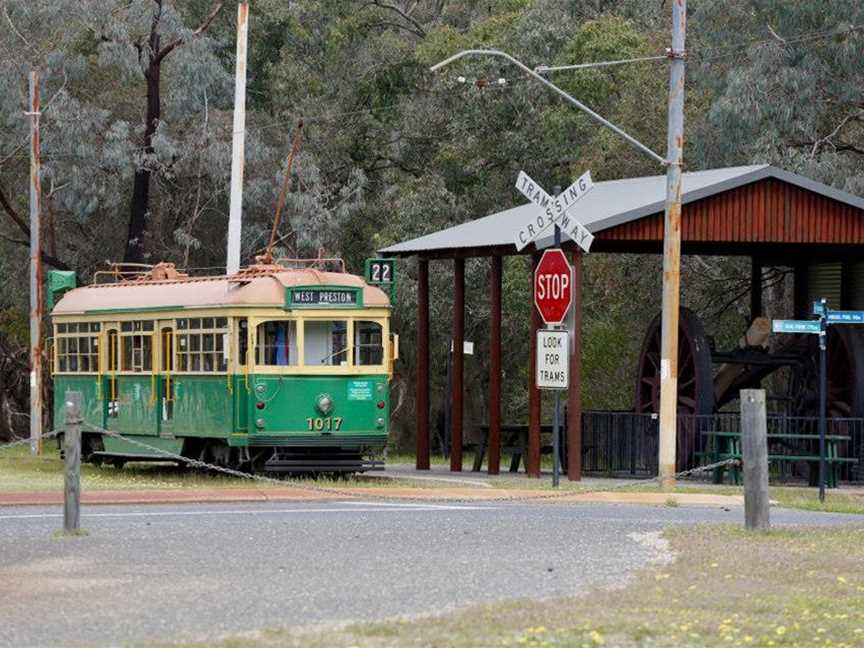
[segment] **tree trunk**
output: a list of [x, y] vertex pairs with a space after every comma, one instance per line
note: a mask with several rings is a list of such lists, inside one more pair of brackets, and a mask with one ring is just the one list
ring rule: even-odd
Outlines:
[[[131, 263], [140, 263], [145, 260], [147, 227], [149, 218], [151, 172], [149, 159], [135, 173], [128, 231], [127, 244], [124, 261]], [[151, 53], [151, 61], [145, 74], [147, 85], [147, 103], [143, 152], [148, 156], [153, 153], [152, 141], [161, 115], [160, 81], [161, 71], [161, 63], [154, 60]], [[158, 36], [156, 36], [154, 50], [158, 52]]]

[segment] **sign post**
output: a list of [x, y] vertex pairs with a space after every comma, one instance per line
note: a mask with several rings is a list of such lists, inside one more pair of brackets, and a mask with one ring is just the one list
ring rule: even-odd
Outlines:
[[[560, 475], [560, 393], [569, 388], [569, 333], [561, 326], [572, 303], [573, 271], [560, 247], [544, 251], [535, 271], [534, 282], [534, 293], [535, 305], [548, 328], [537, 331], [536, 385], [539, 389], [554, 390], [553, 439], [553, 486], [558, 488]], [[556, 227], [556, 243], [560, 243], [560, 230]]]
[[864, 311], [852, 311], [830, 310], [827, 306], [827, 302], [825, 298], [813, 303], [813, 313], [818, 316], [818, 320], [775, 320], [772, 324], [772, 331], [778, 333], [796, 333], [815, 334], [819, 336], [819, 493], [819, 500], [824, 503], [827, 473], [826, 456], [827, 398], [827, 329], [829, 325], [854, 324], [864, 324]]

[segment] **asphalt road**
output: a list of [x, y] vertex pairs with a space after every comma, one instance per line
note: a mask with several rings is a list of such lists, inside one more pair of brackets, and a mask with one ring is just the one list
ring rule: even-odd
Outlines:
[[[671, 559], [659, 532], [670, 525], [706, 522], [742, 522], [741, 508], [657, 507], [591, 504], [494, 504], [462, 505], [343, 502], [181, 506], [90, 507], [83, 512], [82, 523], [92, 534], [86, 538], [56, 539], [51, 536], [63, 523], [57, 507], [0, 508], [0, 646], [114, 646], [133, 642], [208, 641], [227, 635], [271, 627], [381, 618], [439, 610], [498, 599], [570, 594], [623, 584], [633, 571], [651, 562]], [[772, 523], [806, 525], [864, 522], [864, 516], [819, 514], [773, 509]]]

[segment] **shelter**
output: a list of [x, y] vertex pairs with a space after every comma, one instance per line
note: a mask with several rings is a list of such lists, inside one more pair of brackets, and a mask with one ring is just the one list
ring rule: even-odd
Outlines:
[[[715, 169], [684, 174], [681, 225], [682, 254], [749, 256], [752, 260], [751, 313], [754, 317], [762, 313], [761, 280], [763, 266], [793, 266], [795, 270], [795, 316], [806, 316], [811, 298], [827, 296], [831, 306], [864, 309], [864, 267], [860, 246], [864, 241], [864, 199], [766, 164]], [[490, 308], [490, 365], [488, 407], [490, 474], [499, 471], [501, 415], [501, 297], [502, 257], [517, 254], [513, 241], [515, 233], [536, 207], [529, 203], [379, 250], [383, 255], [418, 259], [417, 335], [417, 469], [428, 469], [430, 456], [429, 303], [429, 262], [451, 261], [453, 265], [454, 297], [453, 345], [459, 350], [464, 342], [465, 258], [488, 257], [491, 263]], [[595, 237], [591, 253], [662, 253], [666, 176], [652, 176], [600, 182], [579, 203], [577, 216]], [[571, 255], [575, 273], [574, 290], [575, 327], [567, 418], [567, 441], [570, 448], [582, 447], [581, 364], [582, 252], [569, 240], [562, 245]], [[529, 423], [527, 472], [534, 477], [540, 475], [540, 396], [534, 381], [536, 350], [532, 334], [529, 361]], [[456, 352], [453, 363], [451, 435], [451, 470], [461, 470], [463, 425], [463, 357]], [[568, 478], [581, 479], [582, 452], [568, 452]], [[541, 249], [552, 244], [551, 238], [526, 247], [520, 254], [531, 254], [536, 265]], [[532, 308], [532, 332], [541, 326], [539, 314]]]

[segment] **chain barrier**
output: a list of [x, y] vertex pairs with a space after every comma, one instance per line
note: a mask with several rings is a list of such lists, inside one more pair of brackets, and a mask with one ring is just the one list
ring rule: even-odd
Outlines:
[[[625, 483], [588, 489], [556, 491], [552, 493], [507, 495], [496, 497], [464, 497], [454, 498], [434, 495], [418, 496], [365, 492], [360, 494], [352, 490], [314, 485], [302, 485], [275, 478], [216, 465], [188, 457], [124, 436], [117, 432], [103, 429], [84, 421], [83, 425], [93, 431], [107, 435], [190, 466], [256, 482], [275, 484], [285, 488], [290, 488], [300, 491], [308, 491], [354, 499], [358, 498], [388, 500], [424, 502], [445, 501], [449, 503], [497, 503], [523, 501], [543, 501], [603, 492], [617, 491], [636, 486], [643, 486], [663, 481], [661, 477], [646, 479], [634, 480]], [[673, 475], [673, 478], [678, 479], [721, 468], [740, 464], [740, 459], [728, 459], [682, 471]], [[434, 493], [434, 488], [426, 492]]]
[[[7, 449], [23, 445], [29, 445], [32, 440], [28, 437], [18, 439], [4, 444], [0, 444], [0, 452]], [[43, 441], [55, 437], [64, 432], [64, 428], [60, 428], [42, 434], [41, 438]]]

